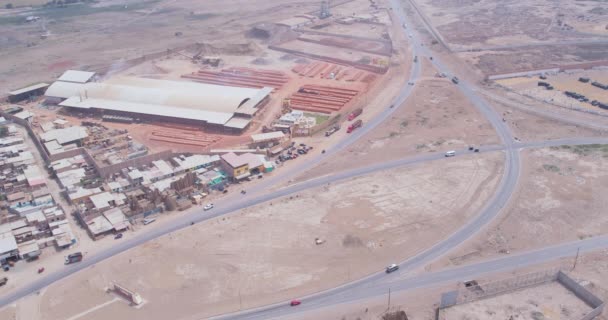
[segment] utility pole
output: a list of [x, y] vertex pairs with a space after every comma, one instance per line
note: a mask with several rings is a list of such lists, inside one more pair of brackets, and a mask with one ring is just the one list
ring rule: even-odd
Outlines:
[[574, 261], [573, 266], [571, 271], [573, 271], [575, 268], [576, 267], [579, 256], [580, 251], [580, 247], [578, 247], [577, 250], [576, 256]]
[[388, 302], [387, 311], [390, 311], [391, 295], [391, 290], [389, 286], [388, 295]]

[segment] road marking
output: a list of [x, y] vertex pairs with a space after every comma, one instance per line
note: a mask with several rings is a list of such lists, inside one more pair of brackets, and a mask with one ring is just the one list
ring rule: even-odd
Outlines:
[[67, 319], [68, 320], [75, 320], [80, 318], [90, 313], [100, 309], [109, 305], [117, 301], [120, 301], [121, 299], [117, 297], [113, 298], [113, 299], [101, 304], [84, 311]]

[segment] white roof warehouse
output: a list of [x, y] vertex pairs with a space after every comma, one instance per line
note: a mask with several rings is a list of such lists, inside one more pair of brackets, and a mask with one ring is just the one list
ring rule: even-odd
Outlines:
[[50, 86], [45, 95], [51, 97], [68, 98], [60, 106], [82, 109], [110, 111], [159, 117], [165, 118], [190, 120], [228, 127], [227, 123], [236, 119], [244, 119], [249, 122], [254, 113], [251, 109], [256, 107], [262, 103], [272, 90], [268, 88], [256, 89], [214, 85], [191, 82], [160, 80], [140, 78], [118, 78], [109, 83], [86, 83], [82, 84], [57, 82]]

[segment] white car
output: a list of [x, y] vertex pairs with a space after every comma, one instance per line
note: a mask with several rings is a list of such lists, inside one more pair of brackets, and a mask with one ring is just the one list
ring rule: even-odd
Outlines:
[[455, 151], [448, 151], [445, 153], [445, 157], [451, 157], [455, 156], [456, 152], [455, 154]]
[[210, 204], [205, 205], [203, 209], [206, 211], [211, 209], [215, 207], [214, 206], [212, 203], [208, 203]]
[[388, 273], [386, 274], [391, 273], [399, 269], [399, 266], [396, 264], [392, 264], [388, 266], [387, 265], [385, 272]]

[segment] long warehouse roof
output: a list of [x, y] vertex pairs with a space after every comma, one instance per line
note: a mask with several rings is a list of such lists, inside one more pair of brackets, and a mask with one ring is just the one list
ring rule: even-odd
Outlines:
[[272, 88], [255, 89], [205, 84], [192, 82], [160, 80], [140, 78], [115, 78], [109, 83], [95, 83], [77, 84], [57, 81], [47, 90], [46, 95], [50, 97], [69, 98], [59, 105], [63, 106], [88, 109], [94, 108], [179, 118], [199, 120], [217, 124], [225, 124], [232, 117], [234, 113], [243, 109], [253, 113], [254, 106], [271, 92]]
[[91, 72], [75, 70], [66, 70], [58, 79], [58, 81], [62, 81], [78, 83], [84, 83], [90, 80], [95, 74], [95, 72]]
[[201, 110], [196, 110], [163, 105], [153, 104], [136, 103], [119, 100], [93, 99], [80, 99], [80, 97], [72, 97], [59, 104], [61, 106], [88, 109], [94, 108], [99, 109], [118, 111], [143, 114], [184, 119], [189, 119], [203, 121], [214, 124], [225, 124], [233, 115], [233, 113], [227, 112], [212, 112]]

